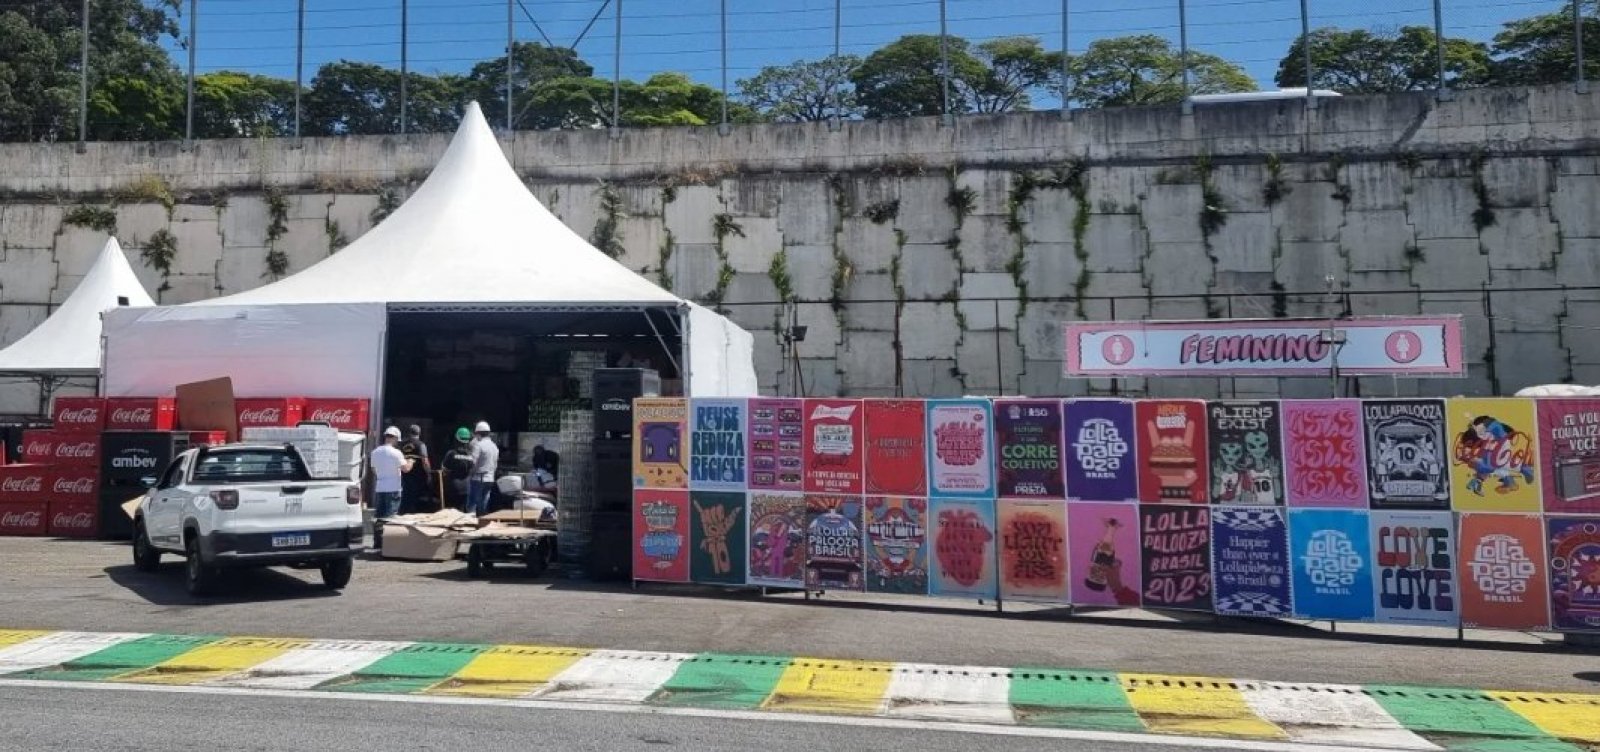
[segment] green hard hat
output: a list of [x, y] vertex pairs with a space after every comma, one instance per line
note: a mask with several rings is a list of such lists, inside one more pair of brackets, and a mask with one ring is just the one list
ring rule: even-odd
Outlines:
[[455, 438], [459, 441], [469, 441], [472, 435], [468, 428], [464, 427], [459, 427], [455, 433]]

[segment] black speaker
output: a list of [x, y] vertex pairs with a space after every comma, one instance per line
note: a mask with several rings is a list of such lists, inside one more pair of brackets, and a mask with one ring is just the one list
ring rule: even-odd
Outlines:
[[632, 439], [596, 439], [593, 443], [593, 461], [594, 485], [593, 510], [598, 513], [630, 512], [631, 508], [633, 487], [632, 466]]
[[628, 580], [632, 578], [632, 512], [597, 513], [592, 516], [591, 540], [588, 573], [591, 580], [600, 581]]
[[98, 538], [105, 540], [130, 540], [132, 532], [132, 520], [122, 507], [124, 503], [141, 496], [147, 491], [141, 484], [103, 486], [99, 492], [98, 519], [99, 523]]
[[593, 371], [593, 405], [595, 438], [623, 438], [631, 435], [633, 420], [633, 399], [640, 397], [660, 396], [661, 382], [658, 371], [643, 369], [604, 368]]

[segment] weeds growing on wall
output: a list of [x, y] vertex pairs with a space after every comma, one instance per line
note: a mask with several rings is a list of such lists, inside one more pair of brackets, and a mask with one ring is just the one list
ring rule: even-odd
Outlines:
[[67, 211], [63, 217], [62, 224], [77, 227], [114, 235], [116, 231], [117, 219], [114, 211], [106, 207], [86, 205], [80, 204]]
[[269, 186], [264, 189], [263, 197], [268, 211], [268, 225], [266, 229], [266, 239], [269, 249], [265, 259], [266, 269], [262, 277], [276, 280], [286, 275], [289, 269], [289, 259], [286, 253], [277, 247], [277, 243], [287, 232], [289, 201], [287, 196], [277, 187]]
[[152, 174], [146, 174], [111, 192], [112, 201], [125, 204], [136, 203], [160, 203], [167, 212], [170, 219], [177, 202], [176, 197], [168, 184], [162, 177]]
[[707, 295], [707, 301], [719, 308], [725, 300], [727, 292], [735, 274], [730, 262], [725, 240], [730, 236], [745, 237], [743, 228], [728, 213], [718, 213], [713, 219], [713, 226], [716, 254], [719, 262], [718, 275], [714, 289]]
[[375, 226], [383, 221], [399, 207], [402, 202], [398, 193], [393, 189], [385, 189], [377, 195], [377, 204], [369, 216], [371, 224]]
[[1472, 214], [1472, 220], [1475, 228], [1479, 233], [1496, 223], [1496, 216], [1492, 206], [1490, 193], [1484, 177], [1485, 155], [1480, 151], [1474, 153], [1471, 158], [1470, 165], [1472, 177], [1472, 190], [1477, 201], [1477, 205]]
[[625, 251], [620, 223], [625, 216], [623, 211], [622, 200], [612, 184], [602, 181], [600, 185], [599, 198], [600, 216], [590, 236], [590, 242], [609, 257], [614, 259], [620, 257]]
[[953, 212], [957, 226], [961, 226], [965, 220], [976, 208], [977, 192], [971, 187], [955, 185], [956, 175], [952, 170], [951, 179], [951, 189], [946, 198], [946, 204]]
[[1209, 240], [1226, 224], [1229, 210], [1225, 198], [1212, 179], [1214, 168], [1209, 155], [1201, 155], [1196, 161], [1194, 172], [1198, 179], [1202, 190], [1202, 206], [1199, 217], [1199, 226], [1209, 251]]
[[163, 280], [160, 291], [171, 289], [167, 282], [177, 254], [177, 239], [166, 227], [155, 231], [142, 247], [140, 252], [141, 260], [149, 267], [162, 273]]
[[1266, 161], [1268, 179], [1261, 190], [1264, 203], [1269, 207], [1277, 205], [1292, 191], [1283, 177], [1283, 165], [1280, 157], [1275, 153], [1268, 153]]
[[767, 272], [769, 279], [773, 284], [781, 302], [786, 304], [794, 301], [793, 283], [788, 268], [786, 250], [780, 250], [773, 256]]
[[675, 237], [671, 229], [666, 227], [658, 253], [658, 269], [657, 273], [659, 285], [671, 292], [674, 286], [674, 279], [670, 270], [670, 263], [676, 248]]
[[891, 199], [869, 205], [863, 211], [863, 216], [875, 224], [881, 225], [897, 219], [900, 207], [900, 199]]
[[325, 231], [328, 241], [328, 252], [330, 256], [349, 244], [349, 238], [344, 232], [339, 222], [330, 217], [325, 220]]

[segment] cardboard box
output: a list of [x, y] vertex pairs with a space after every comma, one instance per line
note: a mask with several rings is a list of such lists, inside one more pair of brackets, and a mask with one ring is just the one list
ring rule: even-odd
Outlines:
[[448, 528], [427, 526], [410, 526], [390, 523], [384, 525], [381, 552], [383, 557], [406, 560], [444, 562], [454, 558], [459, 543]]

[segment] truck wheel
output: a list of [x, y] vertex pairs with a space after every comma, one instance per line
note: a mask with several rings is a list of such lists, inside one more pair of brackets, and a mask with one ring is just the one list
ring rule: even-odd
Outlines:
[[321, 572], [324, 585], [328, 589], [337, 591], [347, 586], [351, 578], [353, 570], [353, 562], [351, 558], [343, 558], [332, 561], [326, 562], [321, 565]]
[[143, 572], [154, 572], [158, 570], [160, 565], [161, 553], [150, 544], [144, 526], [142, 522], [136, 522], [134, 527], [132, 544], [134, 564], [137, 570]]
[[488, 571], [492, 569], [493, 564], [485, 559], [482, 549], [474, 543], [469, 549], [467, 557], [467, 573], [470, 578], [476, 578], [486, 575]]
[[210, 596], [215, 591], [217, 576], [215, 568], [206, 564], [202, 559], [196, 539], [191, 539], [186, 542], [185, 549], [186, 560], [185, 573], [185, 586], [191, 596], [200, 597]]
[[539, 541], [529, 545], [525, 552], [524, 557], [528, 575], [536, 577], [540, 575], [547, 569], [548, 559], [543, 541]]

